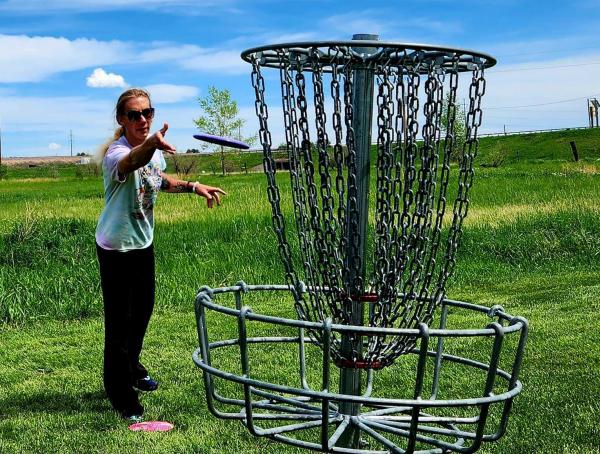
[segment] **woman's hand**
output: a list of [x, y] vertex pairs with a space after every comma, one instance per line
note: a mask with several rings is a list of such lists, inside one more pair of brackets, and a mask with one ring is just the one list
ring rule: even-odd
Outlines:
[[219, 206], [221, 203], [220, 196], [219, 194], [227, 195], [227, 193], [220, 188], [210, 186], [195, 182], [193, 185], [193, 192], [207, 199], [207, 204], [208, 208], [212, 208], [215, 200]]
[[168, 124], [165, 122], [162, 128], [146, 138], [144, 142], [144, 146], [152, 147], [150, 148], [155, 149], [159, 149], [170, 154], [175, 154], [176, 152], [175, 148], [167, 142], [165, 141], [164, 137], [168, 129]]

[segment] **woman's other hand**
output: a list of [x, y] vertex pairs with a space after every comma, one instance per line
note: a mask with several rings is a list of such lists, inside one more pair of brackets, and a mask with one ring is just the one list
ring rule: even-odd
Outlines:
[[216, 200], [217, 205], [221, 205], [221, 199], [220, 194], [227, 195], [227, 193], [220, 188], [210, 186], [195, 182], [193, 185], [193, 191], [198, 195], [206, 198], [208, 208], [212, 208], [215, 200]]

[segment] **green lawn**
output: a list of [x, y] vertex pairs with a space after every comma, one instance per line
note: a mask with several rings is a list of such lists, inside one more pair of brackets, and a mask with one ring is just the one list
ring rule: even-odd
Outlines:
[[[284, 276], [279, 261], [265, 189], [264, 175], [238, 175], [224, 178], [199, 175], [205, 182], [223, 187], [230, 194], [221, 208], [207, 211], [201, 200], [188, 195], [160, 195], [157, 211], [156, 237], [158, 294], [157, 309], [148, 333], [143, 359], [161, 384], [160, 391], [143, 396], [148, 418], [172, 420], [177, 429], [167, 434], [131, 433], [104, 399], [101, 380], [102, 348], [102, 311], [93, 236], [96, 220], [102, 206], [101, 180], [92, 176], [68, 176], [33, 179], [14, 178], [0, 181], [0, 412], [0, 453], [119, 453], [123, 452], [206, 453], [289, 453], [301, 451], [263, 439], [255, 439], [237, 422], [214, 419], [206, 408], [201, 374], [190, 358], [197, 344], [193, 302], [198, 287], [231, 285], [243, 278], [248, 284], [284, 283]], [[597, 318], [600, 308], [600, 165], [592, 158], [576, 163], [558, 159], [536, 160], [520, 163], [507, 161], [497, 168], [478, 168], [456, 274], [450, 284], [449, 297], [489, 306], [501, 303], [509, 313], [528, 318], [531, 329], [522, 371], [523, 393], [516, 399], [507, 434], [498, 442], [484, 447], [485, 453], [600, 453], [600, 323]], [[283, 377], [294, 373], [295, 366], [265, 351], [265, 360], [256, 363], [253, 373]], [[255, 304], [264, 312], [291, 315], [292, 307], [272, 298]], [[214, 326], [214, 335], [224, 335], [230, 327]], [[399, 369], [391, 369], [383, 374], [392, 379]]]

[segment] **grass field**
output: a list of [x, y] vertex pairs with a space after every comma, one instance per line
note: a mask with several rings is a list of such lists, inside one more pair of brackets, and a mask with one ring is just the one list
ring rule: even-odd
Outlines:
[[[301, 451], [249, 435], [239, 423], [214, 419], [206, 408], [201, 375], [190, 358], [197, 344], [193, 307], [194, 296], [201, 285], [228, 286], [242, 279], [251, 284], [284, 283], [266, 197], [264, 175], [202, 176], [203, 181], [223, 187], [230, 194], [221, 208], [208, 211], [201, 200], [187, 195], [161, 195], [156, 211], [157, 307], [148, 332], [143, 359], [162, 385], [158, 392], [143, 396], [148, 418], [172, 420], [177, 429], [167, 434], [131, 433], [105, 400], [101, 380], [103, 331], [101, 302], [93, 234], [103, 201], [101, 179], [90, 175], [76, 175], [72, 168], [48, 175], [14, 173], [0, 183], [0, 453], [120, 453], [124, 452], [165, 453], [292, 453]], [[567, 136], [536, 137], [517, 143], [489, 139], [486, 146], [482, 141], [481, 162], [489, 164], [500, 149], [504, 157], [499, 167], [477, 168], [475, 185], [456, 272], [449, 289], [449, 297], [489, 306], [501, 303], [510, 314], [527, 317], [531, 329], [521, 377], [525, 389], [515, 402], [506, 437], [482, 450], [487, 453], [600, 453], [600, 320], [600, 160], [597, 136], [575, 136], [583, 159], [579, 163], [570, 162]], [[266, 352], [264, 362], [256, 364], [256, 373], [286, 376], [296, 369]], [[263, 312], [292, 316], [293, 309], [272, 299], [256, 303]], [[527, 152], [526, 143], [536, 141], [535, 152]]]

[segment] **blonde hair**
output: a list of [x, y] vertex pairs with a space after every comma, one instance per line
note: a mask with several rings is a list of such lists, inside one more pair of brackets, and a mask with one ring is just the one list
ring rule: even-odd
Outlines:
[[[151, 107], [151, 99], [149, 93], [145, 90], [141, 88], [132, 88], [123, 92], [118, 99], [115, 109], [115, 118], [118, 124], [119, 117], [125, 114], [125, 105], [129, 99], [140, 97], [144, 97], [147, 98]], [[125, 132], [124, 128], [119, 125], [115, 130], [113, 136], [100, 146], [96, 155], [96, 161], [101, 162], [105, 155], [111, 143], [123, 136]]]

